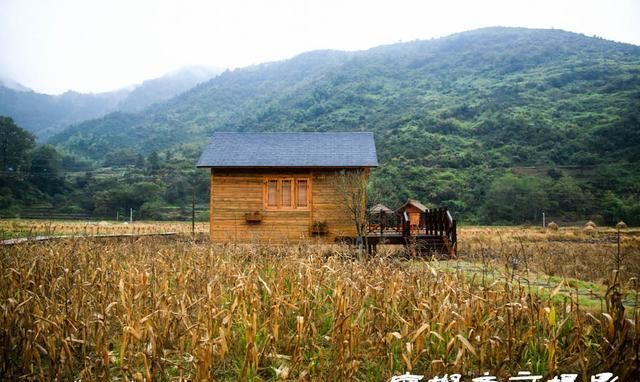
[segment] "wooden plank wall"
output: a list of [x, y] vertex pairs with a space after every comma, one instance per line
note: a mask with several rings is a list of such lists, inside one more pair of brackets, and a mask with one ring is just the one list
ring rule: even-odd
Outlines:
[[[355, 236], [356, 231], [347, 209], [342, 206], [343, 202], [333, 186], [333, 178], [339, 173], [335, 170], [256, 170], [211, 169], [211, 201], [210, 229], [211, 239], [216, 242], [270, 243], [275, 244], [297, 243], [309, 240], [316, 242], [334, 242], [336, 236]], [[265, 177], [308, 177], [311, 181], [310, 209], [306, 210], [275, 211], [265, 210], [263, 198]], [[318, 236], [311, 235], [310, 228], [314, 221], [327, 221], [328, 235]], [[245, 213], [260, 211], [263, 220], [258, 223], [249, 223], [245, 221]]]

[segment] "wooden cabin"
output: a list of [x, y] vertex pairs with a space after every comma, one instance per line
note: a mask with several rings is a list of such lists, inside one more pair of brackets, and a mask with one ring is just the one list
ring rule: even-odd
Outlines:
[[334, 242], [337, 237], [356, 237], [356, 227], [348, 210], [344, 205], [344, 190], [339, 190], [337, 178], [348, 172], [353, 172], [362, 176], [362, 182], [366, 182], [369, 169], [378, 165], [376, 150], [372, 132], [350, 133], [215, 133], [197, 163], [197, 167], [210, 169], [210, 239], [216, 242], [281, 243], [294, 243], [311, 239], [321, 242]]
[[406, 212], [408, 217], [410, 228], [413, 231], [417, 230], [421, 224], [420, 219], [421, 214], [428, 212], [428, 208], [418, 201], [413, 199], [409, 199], [397, 210], [400, 214]]

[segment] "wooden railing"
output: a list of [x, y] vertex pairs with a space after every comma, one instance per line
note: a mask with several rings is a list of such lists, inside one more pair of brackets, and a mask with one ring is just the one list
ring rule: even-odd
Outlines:
[[450, 247], [455, 250], [457, 243], [457, 223], [456, 221], [446, 207], [442, 208], [432, 209], [425, 213], [421, 214], [421, 220], [420, 227], [426, 235], [440, 236], [445, 237], [448, 239]]
[[368, 216], [368, 234], [378, 235], [382, 236], [387, 235], [397, 235], [402, 233], [403, 222], [400, 213], [386, 213], [383, 212], [379, 213], [370, 213]]
[[369, 227], [368, 234], [378, 236], [395, 236], [399, 235], [407, 239], [412, 236], [421, 235], [446, 237], [448, 241], [449, 246], [455, 253], [457, 245], [457, 225], [456, 221], [446, 207], [442, 208], [431, 209], [425, 213], [421, 213], [419, 223], [417, 227], [411, 226], [409, 217], [406, 212], [386, 213], [382, 212], [369, 215]]

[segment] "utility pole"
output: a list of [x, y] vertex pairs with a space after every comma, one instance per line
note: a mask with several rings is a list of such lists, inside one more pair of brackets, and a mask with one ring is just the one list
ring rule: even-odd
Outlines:
[[543, 228], [546, 227], [546, 222], [545, 213], [543, 210], [542, 215], [542, 224]]
[[130, 208], [130, 217], [129, 222], [131, 225], [133, 220], [132, 218], [133, 214], [133, 210], [134, 209]]
[[620, 269], [621, 258], [620, 255], [620, 229], [621, 228], [617, 227], [617, 259], [616, 257], [618, 272]]
[[194, 185], [192, 192], [192, 235], [194, 238], [195, 234], [195, 187]]
[[119, 210], [117, 210], [116, 218], [116, 222], [119, 222]]

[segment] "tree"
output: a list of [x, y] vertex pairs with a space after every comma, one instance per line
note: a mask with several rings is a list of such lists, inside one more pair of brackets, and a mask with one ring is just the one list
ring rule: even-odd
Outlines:
[[145, 159], [143, 155], [139, 153], [138, 153], [136, 157], [135, 167], [139, 169], [143, 169], [145, 166]]
[[144, 203], [158, 200], [162, 192], [162, 187], [152, 182], [143, 181], [132, 184], [119, 185], [118, 187], [96, 192], [94, 196], [95, 208], [95, 213], [102, 215], [114, 215], [117, 210], [122, 209], [126, 211], [132, 208], [138, 212]]
[[515, 176], [511, 174], [507, 174], [493, 181], [489, 188], [485, 197], [485, 201], [482, 207], [482, 220], [486, 223], [514, 223], [519, 224], [535, 221], [542, 211], [547, 210], [549, 206], [548, 198], [542, 181], [538, 178], [525, 176], [521, 177]]
[[563, 175], [562, 171], [556, 168], [551, 168], [547, 171], [547, 175], [552, 179], [555, 181], [556, 181], [562, 178], [564, 174]]
[[550, 199], [550, 205], [555, 209], [557, 209], [554, 214], [569, 216], [585, 212], [590, 206], [589, 200], [590, 196], [588, 193], [584, 192], [572, 177], [568, 176], [563, 176], [551, 184], [547, 191], [548, 196]]
[[31, 182], [39, 189], [46, 194], [51, 195], [62, 192], [64, 187], [64, 181], [61, 175], [62, 163], [62, 159], [53, 146], [47, 145], [39, 146], [34, 150], [29, 172]]
[[0, 171], [19, 172], [27, 167], [29, 160], [29, 152], [35, 145], [35, 139], [33, 135], [16, 125], [12, 118], [0, 116]]
[[106, 154], [104, 162], [104, 166], [116, 166], [120, 167], [124, 166], [133, 165], [138, 161], [138, 155], [134, 150], [130, 149], [117, 149]]
[[147, 161], [148, 165], [151, 172], [156, 172], [160, 167], [160, 159], [158, 154], [155, 150], [148, 156]]
[[337, 176], [333, 178], [333, 185], [344, 207], [348, 210], [350, 218], [355, 226], [358, 239], [362, 243], [366, 245], [366, 235], [368, 223], [366, 213], [366, 173], [362, 170], [342, 170]]
[[623, 203], [617, 195], [610, 191], [606, 191], [602, 197], [600, 201], [600, 210], [601, 208], [604, 223], [608, 225], [613, 225], [623, 217]]

